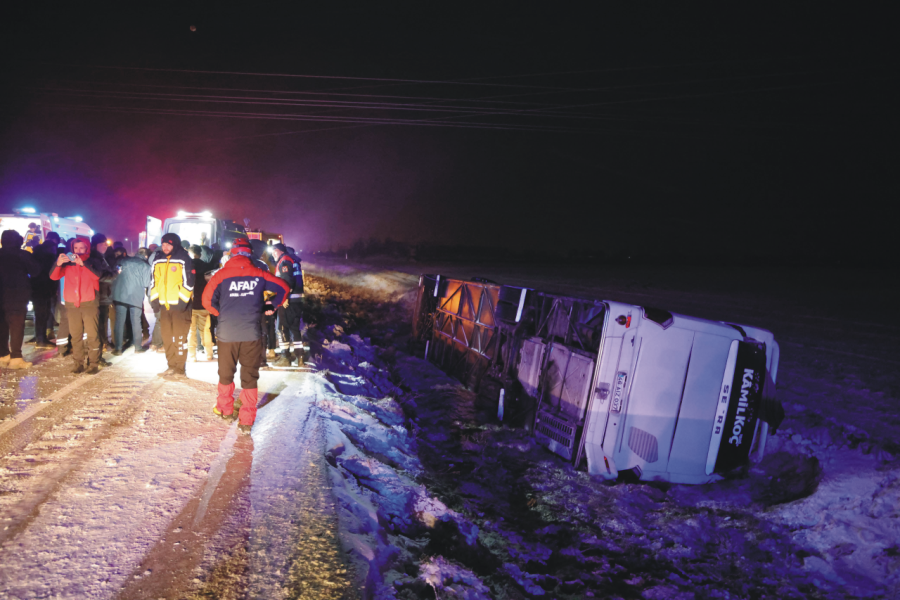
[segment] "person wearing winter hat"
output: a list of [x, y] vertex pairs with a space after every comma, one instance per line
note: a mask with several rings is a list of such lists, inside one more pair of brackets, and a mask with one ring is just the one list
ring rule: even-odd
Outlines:
[[190, 328], [193, 304], [192, 300], [195, 278], [195, 273], [191, 258], [182, 246], [180, 237], [172, 232], [162, 236], [160, 249], [151, 260], [151, 282], [149, 298], [154, 311], [159, 311], [160, 326], [168, 365], [167, 370], [159, 374], [160, 377], [176, 379], [186, 377], [185, 366], [187, 359], [187, 338]]
[[66, 328], [60, 327], [60, 336], [71, 335], [72, 353], [75, 363], [74, 374], [85, 372], [85, 354], [83, 336], [87, 337], [88, 353], [88, 374], [96, 374], [99, 370], [101, 354], [99, 331], [99, 293], [100, 279], [107, 273], [105, 261], [91, 253], [90, 247], [84, 239], [76, 238], [72, 244], [73, 260], [66, 254], [59, 255], [49, 277], [56, 282], [64, 278], [62, 297], [66, 313]]
[[278, 328], [281, 339], [280, 343], [282, 354], [274, 364], [278, 366], [290, 366], [295, 356], [299, 365], [304, 365], [304, 347], [302, 341], [303, 317], [303, 277], [299, 259], [294, 255], [289, 254], [285, 245], [281, 243], [277, 243], [272, 246], [272, 253], [276, 261], [276, 276], [284, 281], [290, 289], [287, 305], [278, 307]]
[[102, 263], [104, 272], [100, 279], [99, 286], [99, 322], [98, 329], [101, 345], [101, 352], [100, 363], [102, 367], [110, 365], [102, 356], [103, 350], [111, 350], [115, 347], [111, 340], [110, 330], [115, 330], [114, 311], [112, 304], [112, 283], [115, 278], [114, 266], [106, 256], [109, 249], [107, 236], [102, 233], [96, 233], [91, 238], [91, 256], [98, 264]]
[[251, 260], [252, 252], [249, 242], [239, 239], [232, 242], [231, 257], [224, 267], [216, 271], [206, 285], [202, 298], [203, 307], [211, 314], [218, 316], [218, 368], [219, 380], [216, 406], [212, 409], [215, 414], [226, 419], [234, 419], [234, 378], [239, 362], [241, 369], [242, 390], [240, 395], [239, 428], [248, 434], [255, 420], [258, 397], [259, 359], [264, 348], [260, 315], [274, 313], [274, 307], [283, 303], [290, 289], [285, 283], [265, 270], [255, 266]]
[[27, 306], [31, 290], [29, 279], [37, 276], [40, 271], [40, 265], [28, 251], [22, 249], [23, 238], [17, 231], [9, 229], [0, 234], [0, 366], [13, 369], [23, 369], [31, 367], [32, 363], [25, 361], [22, 354]]

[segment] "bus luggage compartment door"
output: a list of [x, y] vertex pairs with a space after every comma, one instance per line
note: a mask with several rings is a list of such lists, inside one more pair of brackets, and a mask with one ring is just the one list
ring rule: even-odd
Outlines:
[[573, 459], [583, 428], [587, 402], [595, 364], [593, 358], [579, 353], [563, 345], [554, 343], [550, 346], [542, 373], [541, 400], [536, 417], [534, 430], [536, 439], [552, 451], [569, 460]]

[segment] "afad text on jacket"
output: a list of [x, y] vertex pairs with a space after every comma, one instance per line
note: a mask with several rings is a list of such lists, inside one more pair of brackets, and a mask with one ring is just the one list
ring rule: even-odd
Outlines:
[[237, 255], [231, 258], [224, 267], [216, 271], [206, 286], [203, 295], [203, 307], [212, 314], [218, 316], [217, 338], [224, 342], [246, 342], [258, 340], [262, 337], [260, 322], [260, 316], [266, 303], [266, 297], [272, 295], [270, 302], [274, 306], [282, 305], [289, 291], [287, 284], [267, 271], [254, 266], [249, 257]]

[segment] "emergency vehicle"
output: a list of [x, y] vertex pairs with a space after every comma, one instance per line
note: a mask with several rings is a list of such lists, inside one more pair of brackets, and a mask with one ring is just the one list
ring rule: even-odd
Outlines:
[[436, 275], [422, 275], [414, 317], [414, 335], [426, 343], [426, 358], [497, 404], [498, 418], [520, 409], [538, 442], [578, 466], [585, 457], [589, 474], [612, 480], [621, 474], [642, 479], [698, 484], [714, 481], [753, 456], [762, 458], [770, 425], [777, 428], [784, 413], [774, 396], [780, 349], [771, 332], [754, 326], [708, 320], [615, 301], [582, 299], [489, 282], [453, 280]]
[[61, 217], [56, 213], [38, 213], [34, 208], [25, 207], [18, 209], [14, 209], [14, 214], [0, 215], [0, 230], [14, 229], [22, 235], [26, 246], [34, 239], [37, 239], [38, 243], [43, 242], [47, 234], [52, 231], [58, 233], [63, 241], [76, 237], [89, 238], [95, 233], [79, 216], [67, 217]]
[[284, 243], [284, 236], [279, 233], [268, 232], [260, 230], [255, 230], [247, 229], [246, 231], [248, 238], [252, 240], [255, 239], [260, 240], [271, 246], [277, 243]]
[[146, 230], [140, 234], [141, 246], [146, 247], [152, 244], [160, 245], [163, 234], [176, 233], [182, 240], [186, 240], [192, 244], [211, 246], [218, 243], [222, 250], [228, 249], [235, 238], [247, 236], [244, 226], [232, 221], [215, 218], [211, 212], [190, 213], [180, 210], [175, 217], [168, 218], [164, 221], [148, 215]]

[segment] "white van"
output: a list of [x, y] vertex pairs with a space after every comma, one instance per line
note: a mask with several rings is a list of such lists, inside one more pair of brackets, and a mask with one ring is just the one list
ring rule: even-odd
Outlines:
[[26, 245], [33, 239], [37, 239], [38, 243], [43, 242], [48, 233], [55, 232], [60, 235], [61, 240], [65, 241], [75, 237], [81, 237], [89, 240], [94, 233], [92, 229], [79, 217], [61, 217], [56, 213], [39, 213], [32, 209], [18, 209], [15, 214], [8, 214], [0, 215], [0, 230], [12, 229], [17, 231], [22, 235]]

